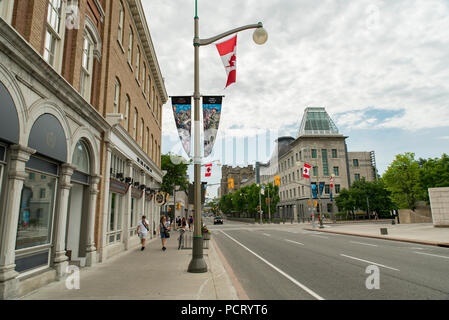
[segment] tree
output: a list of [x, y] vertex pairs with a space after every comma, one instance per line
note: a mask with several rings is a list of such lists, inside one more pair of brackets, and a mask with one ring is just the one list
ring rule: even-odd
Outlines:
[[416, 207], [416, 201], [422, 199], [423, 191], [420, 182], [420, 167], [418, 162], [414, 159], [415, 153], [406, 153], [395, 156], [397, 157], [388, 168], [386, 172], [384, 173], [383, 178], [386, 184], [387, 188], [392, 194], [391, 196], [394, 202], [398, 204], [400, 208], [406, 208], [414, 210]]
[[232, 213], [233, 208], [232, 203], [232, 194], [227, 194], [223, 196], [222, 196], [219, 201], [219, 208], [224, 214], [228, 214]]
[[182, 157], [171, 154], [161, 155], [161, 169], [167, 171], [167, 174], [163, 177], [161, 190], [170, 194], [172, 194], [175, 186], [177, 185], [180, 186], [180, 190], [188, 191], [189, 182], [187, 172], [188, 164], [186, 160]]
[[449, 157], [447, 154], [443, 154], [440, 160], [439, 158], [432, 159], [419, 159], [418, 163], [420, 167], [419, 179], [423, 193], [422, 198], [429, 202], [428, 188], [432, 188], [445, 187], [449, 187]]

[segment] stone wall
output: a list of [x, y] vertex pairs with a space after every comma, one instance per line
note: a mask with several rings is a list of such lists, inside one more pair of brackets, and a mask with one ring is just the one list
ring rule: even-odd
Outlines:
[[449, 186], [444, 188], [429, 188], [429, 193], [433, 222], [435, 227], [449, 227]]
[[417, 203], [417, 207], [414, 211], [409, 209], [403, 209], [399, 210], [399, 219], [401, 224], [420, 223], [431, 223], [432, 221], [431, 209], [430, 208], [425, 202], [421, 201]]

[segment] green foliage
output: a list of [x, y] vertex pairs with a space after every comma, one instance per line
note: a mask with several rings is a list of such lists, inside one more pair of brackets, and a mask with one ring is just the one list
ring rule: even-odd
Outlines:
[[419, 179], [423, 193], [422, 198], [429, 202], [428, 188], [449, 187], [449, 157], [447, 154], [443, 154], [441, 158], [429, 159], [420, 159], [418, 162], [420, 166]]
[[165, 192], [172, 194], [173, 190], [176, 185], [180, 186], [180, 190], [184, 190], [187, 191], [188, 189], [189, 182], [187, 174], [188, 165], [185, 159], [179, 156], [168, 154], [161, 156], [161, 169], [167, 171], [167, 174], [163, 178], [161, 190]]
[[381, 179], [372, 182], [368, 182], [364, 179], [354, 182], [350, 189], [342, 189], [339, 195], [336, 199], [336, 203], [339, 211], [351, 212], [352, 214], [357, 209], [365, 211], [368, 214], [375, 211], [379, 214], [387, 213], [391, 210], [396, 208], [396, 206], [391, 199], [391, 192], [387, 190], [384, 181]]
[[233, 193], [222, 196], [219, 201], [219, 207], [222, 212], [226, 214], [229, 214], [233, 212], [240, 213], [249, 213], [254, 218], [258, 218], [258, 213], [257, 208], [259, 204], [259, 194], [261, 202], [262, 209], [267, 215], [268, 211], [268, 207], [265, 200], [269, 195], [271, 199], [270, 204], [271, 213], [275, 213], [277, 204], [280, 200], [279, 195], [279, 188], [271, 184], [265, 185], [265, 194], [260, 196], [261, 187], [254, 184], [240, 188]]
[[397, 203], [400, 208], [406, 208], [414, 210], [416, 207], [416, 201], [422, 199], [423, 191], [420, 181], [420, 167], [418, 163], [414, 158], [415, 154], [413, 153], [406, 153], [395, 156], [397, 157], [388, 168], [383, 177], [388, 189], [392, 194], [393, 201]]

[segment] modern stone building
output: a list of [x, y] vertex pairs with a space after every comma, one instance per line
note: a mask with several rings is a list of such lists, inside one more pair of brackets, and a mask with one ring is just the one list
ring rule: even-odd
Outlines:
[[[236, 167], [234, 168], [230, 166], [222, 166], [222, 174], [219, 197], [223, 196], [236, 190], [242, 187], [244, 183], [246, 183], [252, 179], [254, 179], [255, 172], [254, 167], [250, 165], [246, 167]], [[234, 179], [234, 189], [229, 191], [228, 184], [228, 179], [230, 178]]]
[[138, 216], [144, 214], [150, 217], [154, 229], [159, 218], [159, 208], [155, 206], [150, 192], [159, 189], [162, 178], [160, 166], [161, 115], [163, 105], [168, 99], [140, 0], [34, 0], [0, 0], [0, 173], [0, 299], [17, 297], [48, 283], [65, 277], [68, 265], [90, 266], [138, 243], [135, 227]]
[[[288, 219], [308, 220], [311, 216], [312, 212], [309, 207], [309, 201], [311, 194], [310, 183], [318, 185], [322, 182], [325, 186], [321, 197], [322, 213], [327, 214], [336, 213], [336, 206], [330, 198], [331, 191], [330, 180], [333, 175], [334, 179], [333, 197], [337, 196], [342, 188], [349, 188], [352, 182], [364, 178], [368, 181], [373, 181], [376, 177], [375, 161], [374, 152], [348, 152], [346, 141], [348, 137], [340, 134], [334, 123], [327, 113], [324, 108], [306, 108], [296, 139], [287, 137], [279, 139], [284, 144], [279, 148], [278, 161], [278, 174], [281, 179], [279, 208], [281, 217]], [[303, 172], [304, 162], [312, 167], [310, 174], [311, 180], [303, 178]]]

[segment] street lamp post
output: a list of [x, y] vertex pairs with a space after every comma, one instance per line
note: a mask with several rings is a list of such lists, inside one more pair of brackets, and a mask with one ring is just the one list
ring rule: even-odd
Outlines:
[[195, 0], [194, 35], [193, 46], [194, 44], [194, 209], [194, 231], [193, 240], [192, 259], [188, 267], [188, 272], [193, 273], [202, 273], [207, 272], [207, 266], [203, 257], [203, 241], [201, 227], [201, 164], [200, 141], [200, 101], [199, 64], [199, 47], [208, 45], [225, 37], [243, 30], [252, 29], [256, 29], [253, 36], [254, 41], [258, 44], [264, 44], [267, 40], [268, 36], [261, 23], [240, 27], [226, 32], [211, 38], [203, 39], [199, 39], [199, 21], [197, 0]]

